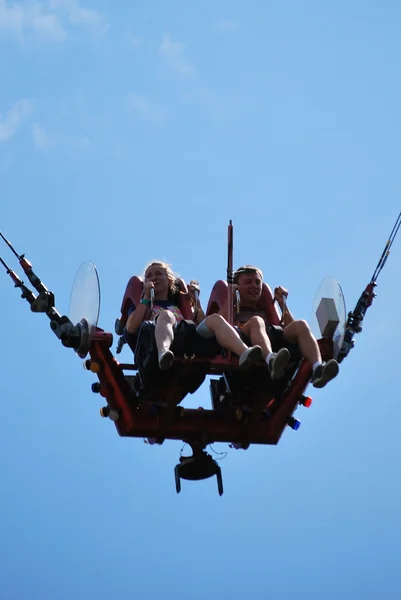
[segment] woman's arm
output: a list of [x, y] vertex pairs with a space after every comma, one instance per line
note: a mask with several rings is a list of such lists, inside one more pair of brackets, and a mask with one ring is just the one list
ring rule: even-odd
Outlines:
[[141, 324], [144, 320], [147, 312], [150, 307], [150, 300], [151, 288], [154, 287], [152, 282], [146, 282], [143, 287], [143, 292], [140, 304], [136, 307], [134, 311], [130, 314], [127, 320], [126, 327], [128, 333], [132, 334], [136, 334]]
[[196, 325], [197, 325], [203, 321], [206, 317], [206, 316], [200, 304], [197, 310], [198, 311], [194, 311], [194, 321]]
[[133, 334], [137, 333], [138, 329], [145, 318], [146, 313], [150, 305], [140, 303], [135, 309], [129, 316], [127, 320], [126, 327], [128, 333]]
[[[200, 297], [200, 290], [199, 283], [195, 280], [191, 280], [188, 286], [188, 294], [192, 309], [193, 313], [193, 319], [196, 325], [203, 321], [206, 317], [201, 305], [199, 295]], [[198, 296], [196, 302], [196, 291]]]

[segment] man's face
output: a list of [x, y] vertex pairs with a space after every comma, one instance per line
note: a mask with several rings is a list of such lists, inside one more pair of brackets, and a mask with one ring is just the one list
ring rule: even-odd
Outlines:
[[162, 294], [168, 294], [169, 286], [169, 282], [166, 271], [163, 267], [154, 265], [150, 265], [147, 269], [145, 273], [145, 282], [152, 282], [154, 285], [155, 293]]
[[239, 276], [238, 283], [237, 282], [239, 293], [240, 291], [241, 303], [242, 305], [252, 307], [256, 306], [261, 296], [262, 290], [262, 279], [257, 273], [253, 273], [247, 274], [246, 273]]

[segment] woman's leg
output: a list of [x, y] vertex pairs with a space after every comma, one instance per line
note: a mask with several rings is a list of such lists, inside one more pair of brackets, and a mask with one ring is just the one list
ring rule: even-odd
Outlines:
[[174, 360], [174, 355], [170, 349], [172, 343], [174, 338], [174, 331], [173, 329], [176, 322], [175, 317], [171, 311], [165, 309], [157, 318], [155, 330], [155, 336], [159, 359], [159, 365], [162, 370], [165, 370], [171, 367]]

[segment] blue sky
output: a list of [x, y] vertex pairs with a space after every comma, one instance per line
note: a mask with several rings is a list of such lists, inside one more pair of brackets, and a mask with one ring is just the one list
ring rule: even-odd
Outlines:
[[[1, 231], [29, 258], [46, 285], [55, 292], [58, 310], [67, 313], [74, 276], [83, 259], [93, 259], [99, 271], [102, 300], [99, 326], [112, 332], [127, 280], [153, 258], [165, 258], [182, 277], [200, 279], [204, 305], [214, 282], [226, 275], [226, 230], [229, 218], [234, 221], [235, 264], [254, 263], [262, 268], [268, 283], [289, 288], [289, 306], [296, 317], [309, 320], [315, 292], [326, 274], [341, 281], [349, 311], [370, 279], [400, 207], [401, 175], [400, 3], [393, 1], [284, 2], [192, 1], [127, 2], [58, 0], [12, 3], [0, 0], [0, 145]], [[215, 481], [186, 483], [177, 497], [172, 473], [182, 446], [172, 441], [153, 448], [138, 440], [119, 438], [111, 421], [99, 418], [100, 399], [89, 391], [94, 377], [83, 370], [78, 358], [59, 344], [43, 315], [32, 315], [5, 274], [0, 280], [2, 317], [1, 437], [0, 597], [7, 600], [159, 597], [181, 599], [257, 597], [362, 600], [399, 598], [401, 516], [398, 353], [401, 330], [396, 304], [400, 291], [401, 240], [396, 240], [356, 347], [342, 364], [340, 376], [324, 390], [311, 390], [313, 407], [296, 412], [303, 424], [297, 432], [286, 430], [277, 447], [252, 447], [244, 452], [216, 444], [215, 451], [228, 453], [222, 464], [226, 494], [218, 498]], [[185, 404], [210, 406], [207, 385]], [[18, 269], [6, 246], [0, 256]]]

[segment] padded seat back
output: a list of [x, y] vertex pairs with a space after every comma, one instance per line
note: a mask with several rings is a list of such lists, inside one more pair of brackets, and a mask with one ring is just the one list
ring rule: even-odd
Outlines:
[[[137, 276], [132, 276], [128, 282], [121, 305], [121, 316], [119, 320], [122, 327], [125, 327], [127, 321], [129, 308], [133, 305], [138, 306], [143, 292], [143, 281], [141, 277]], [[192, 316], [192, 309], [190, 304], [186, 285], [184, 281], [178, 278], [177, 282], [179, 286], [180, 290], [178, 301], [178, 306], [183, 315], [184, 319], [191, 320]]]
[[143, 282], [142, 277], [134, 276], [130, 278], [127, 284], [121, 306], [121, 313], [120, 322], [123, 327], [125, 327], [128, 316], [128, 312], [129, 308], [133, 305], [138, 306], [143, 292]]
[[[272, 325], [280, 325], [280, 316], [275, 303], [271, 289], [266, 283], [262, 283], [262, 292], [261, 297], [258, 303], [257, 308], [266, 312], [268, 322]], [[220, 311], [220, 310], [227, 300], [228, 294], [228, 286], [227, 282], [223, 280], [219, 280], [214, 285], [208, 303], [206, 314], [209, 315]], [[234, 305], [234, 315], [237, 313]]]

